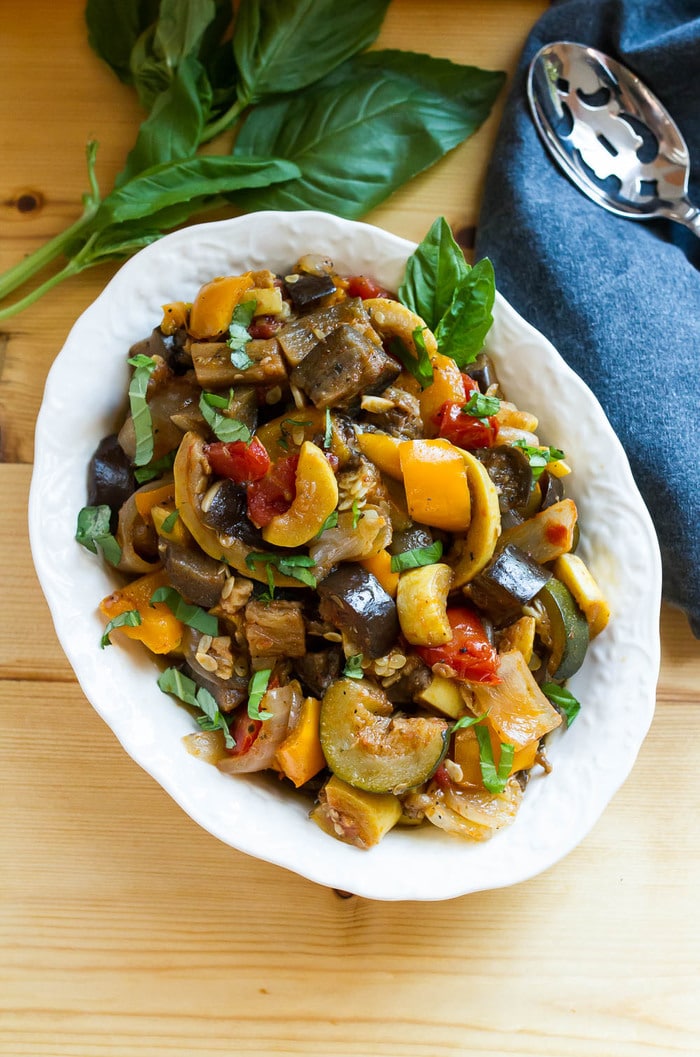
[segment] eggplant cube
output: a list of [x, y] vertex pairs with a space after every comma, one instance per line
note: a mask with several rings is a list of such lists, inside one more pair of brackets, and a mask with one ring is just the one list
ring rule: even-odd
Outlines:
[[306, 393], [315, 406], [321, 410], [331, 407], [348, 407], [358, 402], [361, 394], [380, 392], [400, 374], [400, 365], [376, 344], [354, 327], [347, 324], [341, 324], [314, 347], [311, 351], [294, 369], [291, 375], [291, 382]]

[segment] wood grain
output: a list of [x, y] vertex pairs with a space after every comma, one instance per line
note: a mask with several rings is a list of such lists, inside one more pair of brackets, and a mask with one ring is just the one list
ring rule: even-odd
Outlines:
[[[30, 310], [0, 325], [0, 742], [2, 746], [0, 896], [0, 1053], [5, 1057], [93, 1057], [238, 1054], [325, 1055], [332, 1057], [492, 1057], [493, 1053], [523, 1057], [673, 1057], [698, 1053], [700, 956], [697, 771], [700, 767], [700, 652], [682, 614], [665, 608], [661, 615], [662, 663], [656, 715], [634, 771], [585, 841], [561, 863], [524, 885], [437, 904], [382, 904], [339, 895], [222, 845], [196, 826], [127, 755], [85, 699], [58, 644], [31, 563], [26, 526], [35, 419], [47, 371], [77, 315], [95, 298], [115, 268], [105, 266], [62, 285]], [[0, 145], [0, 268], [7, 268], [77, 217], [85, 184], [84, 145], [91, 134], [100, 140], [98, 175], [106, 188], [122, 164], [140, 118], [138, 104], [87, 48], [81, 2], [4, 0], [0, 55]], [[542, 0], [393, 1], [379, 44], [420, 50], [511, 72], [529, 28], [547, 4]], [[474, 225], [500, 108], [475, 137], [372, 214], [370, 220], [409, 238], [420, 238], [438, 212], [459, 228]]]

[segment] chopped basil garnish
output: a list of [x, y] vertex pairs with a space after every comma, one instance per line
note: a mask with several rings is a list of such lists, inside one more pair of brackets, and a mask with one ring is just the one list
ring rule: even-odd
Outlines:
[[111, 509], [107, 504], [91, 507], [85, 507], [79, 512], [75, 537], [77, 541], [92, 553], [97, 554], [99, 547], [107, 561], [116, 567], [121, 559], [121, 548], [110, 530]]
[[500, 408], [501, 402], [499, 398], [491, 396], [487, 396], [479, 392], [473, 391], [469, 400], [462, 408], [462, 412], [471, 416], [478, 418], [486, 418], [497, 414]]
[[168, 533], [172, 531], [179, 517], [179, 512], [176, 508], [163, 520], [161, 527], [162, 531]]
[[491, 741], [488, 727], [476, 725], [475, 730], [479, 746], [480, 765], [484, 786], [491, 793], [501, 793], [505, 788], [511, 769], [515, 750], [513, 745], [509, 743], [501, 743], [501, 753], [498, 767], [495, 766]]
[[326, 530], [337, 526], [338, 522], [338, 511], [334, 510], [328, 515], [317, 535], [316, 539], [323, 534]]
[[163, 475], [172, 469], [176, 455], [176, 449], [162, 457], [142, 467], [137, 467], [134, 471], [134, 477], [139, 484], [144, 484]]
[[211, 392], [206, 393], [206, 401], [211, 407], [216, 408], [228, 409], [231, 405], [233, 394], [233, 389], [230, 388], [228, 398]]
[[142, 622], [140, 613], [136, 610], [128, 610], [116, 616], [109, 621], [105, 628], [104, 634], [101, 639], [100, 646], [103, 649], [111, 644], [110, 635], [111, 631], [120, 627], [132, 627], [139, 626]]
[[246, 564], [252, 571], [256, 563], [266, 563], [268, 567], [268, 582], [270, 582], [270, 575], [269, 566], [275, 566], [281, 574], [294, 578], [311, 587], [315, 587], [317, 582], [315, 576], [310, 572], [310, 568], [314, 566], [314, 561], [310, 556], [292, 554], [288, 555], [256, 552], [252, 552], [246, 556]]
[[256, 299], [239, 304], [234, 310], [229, 328], [229, 335], [227, 343], [231, 349], [230, 359], [233, 366], [244, 371], [255, 362], [245, 353], [245, 347], [251, 339], [248, 329], [252, 321], [257, 305]]
[[470, 716], [466, 715], [461, 717], [450, 727], [449, 732], [451, 734], [459, 730], [468, 728], [477, 724], [486, 718], [487, 713], [484, 713], [479, 716]]
[[208, 731], [220, 729], [223, 733], [226, 747], [230, 749], [235, 747], [236, 743], [230, 732], [227, 719], [220, 711], [215, 699], [211, 693], [203, 687], [199, 687], [192, 679], [182, 674], [178, 669], [171, 667], [163, 671], [157, 681], [159, 688], [166, 693], [170, 693], [179, 698], [185, 703], [200, 709], [203, 714], [197, 717], [197, 721], [202, 729]]
[[156, 366], [155, 359], [141, 354], [131, 357], [127, 362], [135, 368], [131, 378], [128, 392], [131, 414], [135, 431], [136, 449], [133, 462], [137, 467], [147, 465], [151, 461], [153, 454], [153, 433], [151, 416], [146, 397], [149, 379]]
[[200, 398], [199, 406], [205, 420], [219, 440], [226, 443], [241, 441], [248, 443], [251, 439], [251, 432], [244, 423], [237, 419], [226, 416], [217, 412], [211, 403], [211, 398], [220, 399], [214, 394], [203, 392]]
[[218, 635], [218, 619], [198, 606], [186, 603], [179, 593], [173, 587], [163, 586], [156, 589], [150, 599], [150, 604], [165, 603], [178, 620], [196, 630], [214, 637]]
[[352, 525], [353, 530], [355, 530], [360, 520], [364, 515], [359, 505], [359, 502], [354, 498], [351, 509], [353, 518]]
[[265, 711], [260, 711], [260, 705], [267, 690], [272, 671], [271, 669], [262, 669], [254, 673], [250, 680], [248, 689], [249, 693], [247, 709], [248, 715], [251, 719], [264, 721], [272, 718], [272, 713]]
[[390, 568], [392, 572], [400, 572], [410, 569], [430, 565], [439, 561], [443, 551], [443, 546], [441, 540], [436, 540], [431, 544], [408, 550], [392, 556]]
[[361, 653], [351, 656], [347, 659], [345, 667], [343, 671], [344, 676], [355, 679], [362, 679], [364, 674], [362, 666], [363, 655]]
[[567, 728], [571, 725], [581, 709], [580, 703], [569, 690], [564, 687], [552, 682], [546, 682], [541, 685], [542, 691], [555, 707], [562, 713], [566, 720]]
[[332, 440], [332, 421], [329, 408], [326, 408], [325, 413], [325, 422], [323, 446], [326, 451], [330, 448]]
[[412, 354], [398, 337], [393, 339], [389, 344], [389, 352], [398, 359], [407, 371], [416, 378], [423, 389], [433, 382], [433, 368], [426, 347], [422, 327], [417, 327], [412, 334], [417, 356]]
[[545, 468], [548, 462], [559, 461], [565, 458], [565, 452], [555, 447], [538, 447], [529, 445], [523, 440], [515, 440], [512, 446], [520, 448], [528, 458], [533, 476], [533, 483], [538, 480]]

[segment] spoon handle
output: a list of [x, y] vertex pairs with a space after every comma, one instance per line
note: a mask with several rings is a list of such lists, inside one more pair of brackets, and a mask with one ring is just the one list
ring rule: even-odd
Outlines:
[[700, 238], [700, 210], [686, 199], [682, 199], [673, 209], [669, 210], [667, 214], [669, 218], [682, 224], [692, 231], [696, 236]]

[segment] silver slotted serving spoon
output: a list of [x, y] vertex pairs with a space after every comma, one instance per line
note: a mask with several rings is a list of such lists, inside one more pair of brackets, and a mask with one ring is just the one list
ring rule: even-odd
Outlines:
[[640, 220], [661, 216], [680, 222], [700, 237], [700, 211], [688, 199], [689, 151], [680, 131], [658, 99], [630, 70], [596, 49], [561, 40], [544, 46], [531, 61], [528, 80], [528, 97], [535, 124], [550, 152], [579, 189], [599, 204], [617, 215]]

